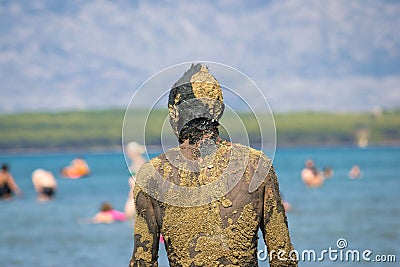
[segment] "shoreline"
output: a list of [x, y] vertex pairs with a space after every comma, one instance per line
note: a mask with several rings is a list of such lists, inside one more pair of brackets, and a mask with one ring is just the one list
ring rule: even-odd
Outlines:
[[[71, 147], [61, 148], [22, 148], [0, 149], [0, 155], [30, 155], [53, 154], [71, 154], [80, 155], [85, 154], [108, 153], [123, 153], [122, 146], [97, 146], [93, 147]], [[361, 149], [382, 148], [389, 148], [387, 147], [400, 148], [400, 141], [397, 142], [393, 142], [375, 143], [369, 145], [365, 147], [360, 147], [353, 143], [325, 144], [301, 144], [297, 145], [293, 144], [285, 144], [276, 146], [276, 150], [281, 149], [319, 149], [342, 148], [357, 148]], [[163, 150], [161, 146], [149, 146], [148, 151], [150, 154], [155, 153], [159, 153]], [[259, 145], [255, 146], [250, 145], [251, 148], [259, 149]]]
[[[0, 153], [35, 153], [43, 151], [70, 151], [74, 153], [84, 151], [121, 151], [123, 128], [123, 110], [104, 110], [102, 111], [74, 111], [63, 113], [41, 113], [5, 115], [0, 114]], [[351, 113], [301, 112], [274, 115], [275, 125], [276, 142], [278, 147], [309, 147], [332, 146], [356, 146], [357, 142], [366, 143], [373, 146], [378, 145], [400, 145], [400, 110], [395, 110], [376, 115], [369, 113], [355, 114]], [[146, 144], [159, 145], [160, 141], [160, 128], [163, 124], [166, 110], [155, 110], [154, 119], [151, 124], [146, 126]], [[252, 147], [257, 148], [261, 133], [259, 126], [250, 113], [243, 113], [240, 118], [245, 124], [245, 129]], [[234, 126], [237, 122], [235, 116], [225, 116], [225, 123], [233, 126], [229, 133], [232, 136], [238, 136], [243, 133], [239, 127]], [[138, 110], [132, 120], [132, 125], [139, 124], [146, 112], [142, 110]], [[141, 140], [143, 136], [139, 129], [129, 129], [132, 133], [129, 140]]]

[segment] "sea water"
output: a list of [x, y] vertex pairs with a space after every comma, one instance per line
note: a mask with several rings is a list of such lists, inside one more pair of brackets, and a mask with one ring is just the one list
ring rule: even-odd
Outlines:
[[[299, 266], [398, 266], [400, 259], [400, 147], [375, 147], [363, 149], [351, 147], [331, 147], [327, 148], [278, 148], [274, 160], [275, 169], [279, 178], [281, 191], [285, 200], [291, 204], [292, 210], [287, 213], [292, 242], [301, 260]], [[118, 210], [123, 210], [129, 192], [128, 179], [129, 175], [122, 152], [92, 153], [61, 153], [0, 154], [0, 162], [8, 162], [15, 180], [24, 193], [23, 197], [7, 201], [0, 201], [0, 266], [83, 267], [97, 266], [104, 267], [128, 266], [133, 246], [133, 227], [131, 221], [119, 223], [94, 225], [81, 223], [79, 219], [91, 217], [96, 214], [102, 202], [108, 201]], [[58, 190], [54, 200], [44, 203], [37, 202], [31, 179], [31, 172], [37, 168], [44, 168], [54, 173], [58, 183]], [[319, 188], [308, 188], [301, 182], [300, 173], [306, 159], [313, 159], [319, 168], [330, 166], [335, 174]], [[61, 178], [58, 171], [75, 157], [83, 155], [93, 172], [89, 177], [75, 180]], [[359, 165], [363, 174], [361, 179], [352, 180], [348, 178], [348, 172], [353, 164]], [[259, 238], [259, 266], [268, 266], [263, 239]], [[165, 249], [161, 244], [159, 266], [168, 266]], [[375, 256], [395, 256], [396, 262], [377, 262]], [[362, 252], [371, 251], [366, 262], [362, 257]], [[352, 258], [353, 251], [359, 253], [360, 259]]]

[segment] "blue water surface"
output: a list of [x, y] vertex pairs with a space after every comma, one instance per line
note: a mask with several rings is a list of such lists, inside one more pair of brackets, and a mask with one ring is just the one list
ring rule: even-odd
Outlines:
[[[282, 148], [277, 150], [274, 160], [275, 169], [279, 178], [281, 191], [284, 197], [292, 206], [292, 211], [287, 214], [293, 244], [300, 255], [305, 250], [312, 250], [316, 252], [316, 259], [300, 261], [300, 266], [397, 266], [400, 259], [399, 245], [400, 241], [400, 147], [375, 147], [363, 149], [351, 147], [331, 147], [327, 148]], [[75, 180], [62, 178], [58, 175], [60, 168], [68, 164], [77, 155], [70, 153], [0, 154], [0, 162], [7, 162], [16, 181], [24, 193], [23, 197], [0, 203], [0, 230], [1, 234], [0, 266], [40, 266], [45, 267], [94, 266], [101, 267], [128, 266], [133, 246], [133, 227], [131, 221], [109, 225], [101, 224], [97, 225], [80, 223], [78, 219], [94, 216], [102, 202], [110, 201], [116, 209], [123, 210], [128, 193], [128, 171], [122, 153], [91, 153], [83, 153], [92, 171], [92, 175], [86, 178]], [[31, 179], [31, 172], [37, 168], [44, 168], [56, 174], [59, 188], [56, 197], [53, 201], [42, 203], [37, 202]], [[397, 262], [361, 262], [328, 259], [326, 254], [323, 261], [318, 260], [321, 251], [330, 248], [346, 253], [348, 249], [363, 251], [368, 249], [372, 251], [371, 259], [376, 255], [395, 255]], [[334, 176], [320, 188], [310, 189], [303, 184], [300, 178], [300, 172], [307, 158], [313, 159], [319, 168], [330, 166], [334, 171]], [[352, 180], [348, 178], [347, 174], [353, 164], [359, 164], [363, 174], [362, 179]], [[160, 266], [168, 266], [165, 249], [160, 247]], [[340, 250], [336, 244], [338, 239], [345, 239], [348, 245]], [[260, 252], [265, 249], [261, 238], [258, 243]], [[260, 266], [268, 266], [267, 261], [259, 261]]]

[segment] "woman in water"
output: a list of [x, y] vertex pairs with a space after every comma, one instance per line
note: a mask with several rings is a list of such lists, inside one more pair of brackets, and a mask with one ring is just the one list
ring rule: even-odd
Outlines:
[[94, 217], [87, 219], [80, 220], [81, 222], [86, 223], [112, 223], [116, 221], [125, 221], [126, 217], [124, 213], [119, 211], [115, 210], [110, 203], [106, 202], [104, 202], [101, 206], [99, 211]]

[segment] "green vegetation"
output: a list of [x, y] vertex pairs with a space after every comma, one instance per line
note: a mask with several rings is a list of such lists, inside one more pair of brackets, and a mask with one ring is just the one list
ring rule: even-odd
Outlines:
[[[45, 149], [86, 148], [119, 146], [121, 142], [121, 137], [124, 114], [124, 110], [106, 110], [102, 111], [81, 111], [50, 113], [38, 113], [4, 114], [0, 115], [0, 150], [15, 149]], [[274, 115], [277, 131], [278, 145], [327, 145], [356, 144], [361, 138], [368, 139], [369, 144], [381, 144], [400, 143], [400, 110], [395, 111], [386, 111], [378, 114], [366, 113], [327, 113], [315, 112], [283, 113]], [[160, 126], [164, 122], [167, 115], [167, 110], [154, 110], [150, 117], [153, 123], [146, 125], [146, 143], [156, 145], [160, 143]], [[239, 114], [247, 130], [252, 141], [257, 142], [258, 131], [257, 124], [251, 114]], [[139, 122], [148, 113], [138, 110], [132, 118], [132, 124], [135, 125], [135, 121]], [[224, 125], [236, 125], [235, 118], [228, 115], [224, 119]]]
[[368, 113], [309, 113], [311, 112], [298, 113], [276, 114], [275, 118], [277, 130], [278, 143], [282, 144], [297, 145], [301, 144], [305, 145], [356, 144], [361, 138], [367, 138], [370, 144], [382, 144], [399, 143], [400, 139], [400, 111], [390, 111], [376, 114]]
[[83, 111], [52, 113], [38, 113], [6, 114], [0, 115], [0, 149], [14, 149], [29, 148], [48, 149], [55, 148], [84, 147], [109, 146], [120, 145], [121, 133], [124, 111], [120, 110], [110, 110], [108, 111]]

